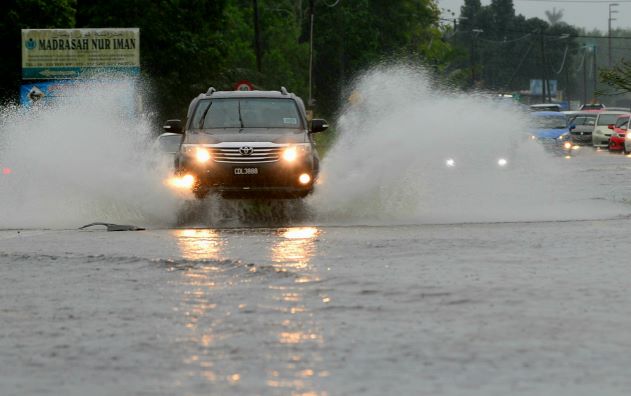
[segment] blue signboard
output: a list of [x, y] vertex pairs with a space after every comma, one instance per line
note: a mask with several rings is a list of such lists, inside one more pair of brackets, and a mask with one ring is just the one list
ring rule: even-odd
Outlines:
[[29, 107], [36, 103], [48, 103], [52, 101], [56, 98], [66, 96], [64, 93], [74, 86], [75, 82], [71, 80], [48, 80], [40, 82], [22, 84], [20, 91], [20, 103], [22, 106]]
[[69, 103], [73, 101], [81, 101], [84, 95], [94, 95], [101, 91], [105, 91], [110, 97], [116, 97], [116, 102], [120, 107], [121, 113], [127, 113], [132, 114], [141, 110], [142, 105], [135, 86], [136, 82], [133, 78], [126, 79], [88, 80], [49, 80], [37, 82], [30, 82], [22, 84], [20, 90], [20, 103], [24, 108], [29, 108], [35, 105], [43, 105], [56, 104], [60, 102]]
[[[530, 79], [530, 95], [542, 95], [542, 79]], [[558, 85], [557, 80], [547, 80], [546, 93], [548, 93], [552, 96], [556, 96], [557, 92], [557, 87]]]

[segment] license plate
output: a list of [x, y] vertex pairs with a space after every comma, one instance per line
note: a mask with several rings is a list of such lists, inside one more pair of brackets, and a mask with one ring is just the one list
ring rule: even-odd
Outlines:
[[259, 171], [259, 169], [255, 167], [247, 167], [243, 168], [234, 168], [234, 174], [237, 175], [258, 175]]

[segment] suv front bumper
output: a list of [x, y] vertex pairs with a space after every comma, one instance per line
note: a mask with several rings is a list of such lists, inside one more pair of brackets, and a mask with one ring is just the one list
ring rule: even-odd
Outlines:
[[[195, 178], [193, 191], [199, 198], [209, 192], [214, 192], [229, 197], [254, 197], [291, 198], [304, 197], [312, 191], [314, 183], [317, 177], [317, 171], [308, 159], [289, 164], [282, 161], [263, 163], [254, 162], [244, 163], [223, 163], [211, 161], [203, 165], [198, 164], [193, 161], [183, 161], [178, 171], [179, 175], [190, 174]], [[308, 178], [302, 176], [308, 174]]]

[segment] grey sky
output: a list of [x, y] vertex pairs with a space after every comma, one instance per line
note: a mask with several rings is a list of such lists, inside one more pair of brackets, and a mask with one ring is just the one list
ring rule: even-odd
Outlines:
[[[579, 27], [583, 27], [589, 30], [596, 28], [603, 32], [607, 32], [609, 13], [609, 3], [618, 3], [619, 5], [611, 9], [619, 12], [611, 16], [617, 20], [612, 21], [612, 29], [619, 28], [631, 28], [631, 1], [627, 0], [595, 3], [596, 2], [573, 2], [558, 0], [559, 1], [547, 0], [541, 1], [513, 0], [515, 8], [517, 14], [523, 14], [526, 18], [537, 17], [547, 21], [545, 11], [555, 8], [563, 10], [563, 21], [571, 25]], [[436, 0], [440, 9], [449, 9], [455, 12], [457, 17], [460, 13], [460, 8], [463, 4], [465, 0]], [[490, 0], [481, 0], [482, 4], [486, 5], [490, 4]], [[447, 18], [451, 17], [449, 13], [443, 12], [443, 16]]]

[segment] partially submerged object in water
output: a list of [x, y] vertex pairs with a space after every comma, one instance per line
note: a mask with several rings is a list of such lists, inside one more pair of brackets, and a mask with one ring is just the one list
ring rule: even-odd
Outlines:
[[132, 225], [122, 225], [110, 223], [96, 222], [95, 222], [83, 226], [78, 229], [84, 229], [88, 227], [100, 225], [107, 227], [107, 231], [138, 231], [145, 230], [145, 228], [139, 227]]

